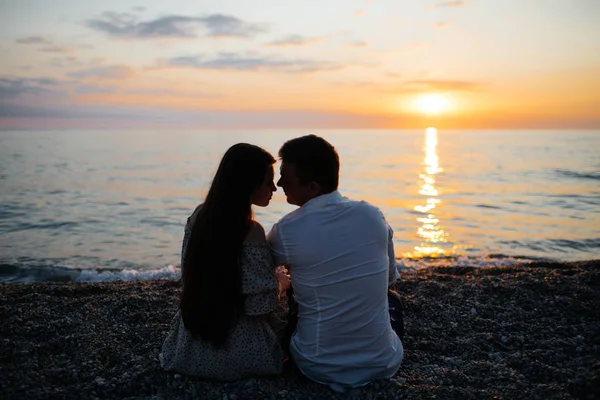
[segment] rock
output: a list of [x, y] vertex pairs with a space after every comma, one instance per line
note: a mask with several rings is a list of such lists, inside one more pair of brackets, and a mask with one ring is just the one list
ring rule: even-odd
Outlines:
[[353, 388], [347, 392], [347, 398], [351, 400], [356, 400], [360, 399], [360, 396], [361, 392], [360, 388]]
[[[252, 379], [233, 383], [212, 382], [185, 376], [178, 379], [161, 369], [156, 356], [167, 334], [180, 291], [180, 283], [165, 281], [0, 285], [0, 313], [2, 318], [0, 341], [1, 355], [14, 364], [0, 373], [0, 397], [33, 400], [44, 398], [79, 398], [83, 392], [88, 398], [161, 399], [205, 398], [234, 400], [253, 399], [339, 399], [346, 398], [409, 399], [432, 398], [444, 399], [513, 398], [595, 398], [599, 392], [600, 363], [594, 364], [598, 352], [596, 307], [600, 292], [600, 262], [588, 262], [587, 266], [567, 263], [494, 267], [471, 270], [458, 267], [407, 272], [399, 283], [410, 325], [406, 337], [406, 360], [390, 384], [383, 382], [340, 395], [323, 386], [308, 382], [296, 369], [287, 367], [281, 377]], [[21, 323], [14, 318], [16, 307], [22, 307]], [[589, 279], [592, 272], [596, 277], [594, 286]], [[560, 295], [561, 301], [551, 302], [555, 295]], [[83, 314], [72, 310], [87, 310]]]

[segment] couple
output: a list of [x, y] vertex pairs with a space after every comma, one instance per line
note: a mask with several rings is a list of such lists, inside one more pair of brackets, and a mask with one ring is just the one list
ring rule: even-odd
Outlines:
[[[374, 380], [393, 376], [402, 362], [403, 348], [400, 339], [403, 327], [399, 296], [392, 289], [398, 275], [392, 239], [393, 233], [380, 210], [368, 203], [349, 200], [337, 192], [339, 177], [339, 159], [335, 148], [321, 137], [309, 135], [287, 141], [278, 152], [282, 162], [277, 186], [282, 187], [289, 203], [300, 207], [276, 223], [267, 236], [261, 224], [253, 220], [252, 205], [266, 207], [275, 191], [273, 166], [275, 159], [265, 150], [251, 144], [236, 144], [225, 153], [203, 204], [198, 207], [187, 221], [182, 250], [182, 292], [179, 309], [163, 346], [160, 357], [162, 368], [208, 379], [233, 380], [280, 373], [287, 353], [304, 375], [337, 391], [363, 386]], [[283, 310], [286, 296], [290, 304], [288, 316]]]

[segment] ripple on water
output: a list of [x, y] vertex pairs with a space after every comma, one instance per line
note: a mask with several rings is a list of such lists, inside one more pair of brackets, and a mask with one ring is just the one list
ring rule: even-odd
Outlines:
[[594, 171], [588, 172], [568, 170], [569, 169], [556, 169], [554, 172], [564, 177], [572, 178], [581, 179], [600, 180], [600, 172]]
[[578, 240], [568, 239], [549, 239], [533, 241], [523, 240], [518, 241], [514, 240], [510, 241], [501, 241], [498, 243], [506, 245], [514, 249], [523, 248], [538, 252], [544, 252], [549, 251], [561, 253], [569, 253], [575, 251], [589, 253], [593, 255], [598, 253], [600, 249], [600, 238], [587, 238]]

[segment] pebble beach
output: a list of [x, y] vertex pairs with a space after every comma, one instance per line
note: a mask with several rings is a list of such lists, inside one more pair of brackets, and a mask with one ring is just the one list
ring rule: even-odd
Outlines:
[[503, 267], [436, 267], [403, 273], [397, 287], [404, 300], [406, 333], [404, 340], [405, 360], [395, 376], [343, 394], [336, 393], [305, 378], [288, 362], [282, 376], [250, 379], [236, 382], [212, 382], [162, 371], [157, 357], [177, 306], [180, 284], [174, 280], [127, 281], [103, 283], [0, 284], [0, 399], [217, 399], [221, 400], [270, 399], [587, 399], [600, 398], [600, 259], [585, 262], [520, 264]]

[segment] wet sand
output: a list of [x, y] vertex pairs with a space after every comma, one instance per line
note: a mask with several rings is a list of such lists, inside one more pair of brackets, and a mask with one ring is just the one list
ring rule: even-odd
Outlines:
[[282, 376], [246, 380], [232, 383], [209, 382], [161, 371], [157, 356], [176, 308], [179, 291], [178, 283], [170, 280], [100, 283], [76, 283], [12, 284], [0, 285], [0, 399], [90, 398], [219, 399], [347, 399], [413, 399], [428, 398], [451, 399], [527, 399], [600, 398], [600, 260], [574, 263], [543, 263], [491, 268], [434, 268], [404, 273], [397, 286], [404, 300], [406, 332], [404, 340], [405, 359], [401, 368], [392, 379], [376, 382], [350, 393], [338, 394], [305, 378], [292, 366], [287, 366]]

